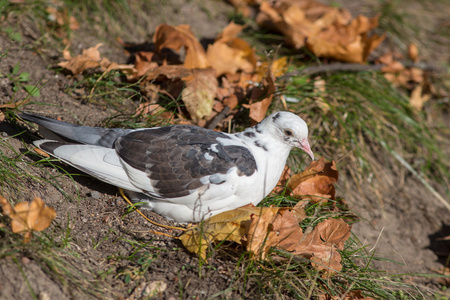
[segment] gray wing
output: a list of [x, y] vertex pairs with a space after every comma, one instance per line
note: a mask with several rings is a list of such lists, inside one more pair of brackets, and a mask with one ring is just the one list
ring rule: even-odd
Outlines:
[[97, 145], [110, 148], [113, 148], [115, 140], [119, 137], [134, 131], [131, 129], [123, 129], [117, 128], [111, 129], [96, 127], [81, 126], [45, 117], [24, 112], [18, 115], [23, 119], [38, 124], [40, 127], [40, 131], [46, 138], [54, 140], [62, 140], [68, 142], [75, 142], [83, 144]]
[[[216, 138], [231, 139], [226, 134], [191, 125], [173, 125], [164, 127], [136, 131], [120, 137], [115, 144], [115, 148], [119, 156], [132, 167], [146, 173], [159, 195], [164, 198], [175, 198], [189, 195], [195, 190], [206, 184], [220, 184], [224, 182], [224, 176], [213, 176], [217, 174], [226, 174], [231, 168], [236, 167], [239, 176], [251, 176], [257, 169], [256, 162], [250, 151], [245, 146], [223, 145]], [[208, 181], [204, 182], [206, 177]]]

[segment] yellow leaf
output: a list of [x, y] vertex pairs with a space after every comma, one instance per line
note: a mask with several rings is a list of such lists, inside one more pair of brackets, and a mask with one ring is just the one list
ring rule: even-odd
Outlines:
[[242, 239], [247, 233], [253, 215], [258, 216], [268, 210], [274, 208], [260, 208], [252, 206], [246, 206], [232, 210], [224, 212], [211, 217], [188, 230], [179, 238], [188, 251], [199, 254], [202, 258], [206, 258], [206, 253], [209, 245], [213, 242], [217, 242], [225, 240], [235, 242], [240, 244]]

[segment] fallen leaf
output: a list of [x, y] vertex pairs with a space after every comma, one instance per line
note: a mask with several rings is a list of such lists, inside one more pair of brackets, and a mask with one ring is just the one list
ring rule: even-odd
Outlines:
[[431, 99], [431, 94], [424, 94], [423, 92], [423, 88], [424, 84], [420, 84], [416, 87], [415, 87], [411, 93], [410, 98], [410, 105], [415, 109], [419, 111], [422, 110], [423, 107], [426, 102]]
[[305, 219], [306, 219], [307, 216], [305, 210], [306, 205], [310, 202], [308, 201], [299, 201], [294, 207], [292, 211], [293, 214], [297, 220], [298, 224], [299, 223]]
[[156, 29], [153, 37], [153, 41], [157, 52], [160, 52], [162, 48], [169, 48], [178, 51], [184, 46], [186, 53], [184, 64], [184, 67], [188, 69], [201, 68], [206, 68], [210, 66], [204, 49], [191, 30], [189, 25], [183, 25], [173, 26], [165, 24], [161, 24]]
[[335, 296], [328, 294], [323, 294], [318, 296], [318, 300], [375, 300], [375, 298], [371, 297], [366, 297], [363, 295], [361, 290], [353, 290], [351, 291], [342, 291], [342, 295], [335, 295]]
[[193, 69], [191, 75], [182, 79], [186, 82], [186, 86], [182, 92], [182, 100], [191, 117], [195, 122], [211, 114], [214, 100], [217, 91], [218, 85], [216, 77], [215, 70], [211, 68], [206, 69]]
[[225, 240], [232, 241], [240, 244], [242, 238], [248, 231], [248, 227], [250, 223], [252, 215], [258, 215], [270, 208], [259, 208], [252, 206], [245, 206], [233, 210], [224, 212], [211, 217], [186, 231], [179, 238], [188, 251], [199, 254], [204, 260], [206, 257], [206, 253], [209, 245], [213, 242], [217, 242]]
[[324, 276], [326, 277], [342, 269], [341, 261], [341, 257], [337, 250], [342, 250], [344, 243], [350, 235], [351, 227], [345, 223], [342, 219], [337, 219], [329, 218], [319, 224], [310, 232], [302, 237], [296, 245], [295, 244], [286, 249], [294, 254], [303, 256], [311, 260], [312, 266], [319, 270], [325, 270]]
[[82, 54], [75, 57], [71, 57], [70, 53], [67, 49], [63, 51], [64, 57], [67, 61], [61, 62], [57, 64], [62, 67], [71, 71], [75, 76], [80, 74], [87, 69], [98, 67], [100, 66], [100, 62], [101, 58], [98, 48], [102, 46], [102, 42], [96, 45], [96, 46], [83, 50]]
[[2, 205], [3, 211], [7, 216], [11, 218], [11, 222], [12, 232], [24, 235], [24, 242], [30, 242], [32, 231], [41, 231], [47, 228], [56, 216], [56, 212], [53, 208], [47, 207], [41, 199], [36, 197], [31, 203], [25, 202], [20, 202], [13, 207], [5, 198], [0, 196], [0, 204]]
[[257, 215], [251, 214], [251, 220], [250, 225], [247, 234], [247, 243], [246, 249], [252, 252], [256, 257], [260, 257], [264, 260], [270, 248], [276, 245], [278, 241], [277, 236], [272, 224], [278, 215], [276, 210], [270, 209], [272, 210], [265, 210], [261, 215]]
[[261, 85], [253, 88], [250, 97], [249, 104], [243, 104], [244, 107], [250, 110], [249, 116], [253, 122], [258, 123], [262, 121], [265, 118], [267, 110], [272, 102], [272, 99], [276, 91], [275, 84], [275, 80], [272, 73], [271, 73], [269, 68], [267, 74], [263, 80]]
[[317, 34], [307, 37], [306, 45], [317, 57], [328, 57], [344, 61], [358, 63], [362, 63], [366, 61], [368, 56], [384, 39], [385, 35], [378, 35], [374, 34], [369, 37], [368, 32], [378, 26], [378, 16], [372, 18], [368, 18], [364, 16], [359, 16], [346, 25], [336, 23]]
[[257, 23], [262, 27], [271, 30], [275, 30], [283, 34], [288, 44], [298, 49], [304, 46], [307, 39], [316, 35], [334, 23], [341, 24], [346, 24], [351, 18], [350, 14], [347, 10], [325, 5], [315, 1], [279, 1], [273, 2], [263, 1], [259, 7], [260, 11], [256, 18]]
[[273, 188], [272, 193], [278, 194], [284, 191], [287, 183], [290, 177], [291, 169], [286, 165], [278, 182], [274, 189]]
[[257, 61], [256, 55], [254, 49], [245, 41], [236, 37], [244, 27], [231, 22], [218, 36], [213, 44], [209, 45], [206, 53], [208, 60], [213, 68], [216, 70], [218, 76], [228, 73], [234, 74], [241, 70], [245, 72], [252, 73], [255, 69]]
[[69, 30], [77, 30], [81, 27], [80, 26], [78, 22], [74, 16], [72, 15], [69, 16], [68, 13], [67, 8], [62, 11], [61, 11], [54, 7], [47, 7], [46, 10], [47, 14], [48, 12], [48, 17], [51, 21], [55, 22], [60, 26], [64, 26], [64, 27], [68, 25]]
[[328, 199], [335, 200], [335, 190], [334, 183], [336, 183], [338, 179], [338, 172], [334, 161], [330, 162], [325, 162], [324, 158], [314, 161], [301, 173], [293, 175], [290, 179], [287, 186], [289, 191], [291, 191], [291, 195], [298, 196], [302, 199], [307, 199], [313, 202], [327, 202]]
[[159, 67], [157, 63], [152, 61], [153, 53], [151, 52], [141, 52], [143, 51], [139, 52], [135, 55], [135, 67], [137, 72], [133, 78], [129, 78], [130, 81], [131, 79], [136, 80], [157, 67]]
[[415, 62], [417, 62], [419, 59], [419, 52], [418, 48], [415, 44], [411, 43], [408, 47], [408, 56]]
[[316, 79], [313, 84], [314, 88], [314, 93], [319, 95], [314, 97], [314, 99], [317, 103], [318, 107], [321, 108], [323, 113], [326, 114], [330, 109], [330, 108], [329, 104], [324, 101], [324, 97], [326, 96], [326, 83], [324, 79]]

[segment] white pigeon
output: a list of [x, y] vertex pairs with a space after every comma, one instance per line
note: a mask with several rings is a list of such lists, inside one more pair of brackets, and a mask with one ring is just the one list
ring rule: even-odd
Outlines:
[[45, 139], [33, 143], [42, 150], [74, 167], [103, 181], [126, 190], [134, 203], [141, 202], [144, 208], [148, 208], [167, 218], [181, 223], [198, 222], [213, 215], [249, 204], [257, 205], [276, 185], [281, 175], [291, 148], [297, 147], [303, 150], [314, 160], [314, 156], [308, 141], [308, 127], [302, 118], [290, 112], [275, 112], [261, 122], [239, 133], [229, 134], [215, 131], [191, 125], [174, 125], [144, 129], [115, 129], [81, 126], [27, 113], [19, 114], [22, 119], [38, 124]]

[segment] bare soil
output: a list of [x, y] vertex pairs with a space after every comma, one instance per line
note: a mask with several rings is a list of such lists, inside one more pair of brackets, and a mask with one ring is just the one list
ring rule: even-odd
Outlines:
[[[154, 234], [151, 230], [173, 233], [150, 224], [136, 213], [127, 213], [127, 205], [119, 195], [116, 188], [84, 175], [65, 176], [64, 172], [50, 166], [31, 166], [25, 163], [19, 163], [28, 173], [43, 180], [28, 180], [22, 195], [3, 190], [4, 196], [20, 201], [40, 197], [57, 212], [57, 217], [46, 234], [53, 237], [55, 244], [67, 244], [58, 254], [62, 261], [55, 269], [41, 256], [27, 248], [17, 249], [19, 260], [3, 259], [0, 265], [0, 299], [80, 299], [89, 295], [93, 298], [139, 299], [146, 286], [153, 282], [162, 281], [168, 286], [158, 297], [166, 299], [189, 298], [203, 299], [211, 297], [224, 298], [260, 298], [252, 293], [256, 289], [251, 280], [244, 282], [236, 269], [237, 259], [227, 254], [228, 249], [217, 252], [208, 266], [201, 267], [198, 259], [184, 250], [180, 242], [172, 238]], [[376, 256], [396, 261], [375, 262], [376, 267], [389, 273], [432, 273], [445, 265], [450, 252], [450, 243], [438, 239], [450, 235], [450, 213], [414, 176], [405, 171], [405, 178], [396, 178], [387, 170], [382, 170], [390, 181], [375, 195], [367, 186], [369, 182], [361, 182], [362, 192], [345, 175], [341, 176], [338, 193], [347, 199], [351, 209], [366, 219], [353, 226], [353, 231], [360, 240], [376, 251]], [[100, 125], [115, 111], [107, 106], [82, 102], [66, 93], [65, 88], [73, 83], [73, 79], [55, 71], [53, 67], [61, 60], [61, 50], [48, 49], [45, 55], [39, 54], [25, 43], [13, 43], [6, 34], [0, 32], [0, 54], [8, 50], [8, 54], [0, 60], [0, 73], [7, 73], [20, 61], [21, 71], [30, 73], [30, 82], [38, 82], [42, 77], [44, 83], [36, 104], [28, 104], [25, 110], [71, 122], [92, 126]], [[153, 27], [164, 21], [190, 24], [198, 36], [212, 38], [227, 24], [226, 11], [232, 11], [230, 7], [219, 3], [216, 9], [202, 10], [198, 1], [175, 1], [177, 5], [148, 13], [148, 19], [153, 18]], [[12, 149], [0, 145], [0, 151], [11, 157], [24, 152], [23, 162], [37, 162], [38, 157], [28, 153], [33, 138], [21, 125], [1, 122], [0, 132]], [[72, 48], [79, 49], [94, 46], [98, 41], [90, 28], [82, 28], [74, 33]], [[0, 81], [0, 103], [6, 102], [14, 97], [11, 83], [3, 77]], [[109, 52], [106, 56], [119, 62], [126, 62], [127, 58], [118, 46], [104, 46]], [[411, 276], [411, 280], [421, 286], [436, 287], [437, 281]], [[151, 219], [163, 224], [174, 224], [151, 212], [145, 212]], [[64, 267], [74, 276], [63, 281], [58, 277]], [[130, 239], [147, 243], [147, 247], [140, 249], [131, 245]], [[71, 174], [80, 174], [76, 169], [54, 162]], [[146, 36], [128, 37], [142, 43]], [[34, 40], [23, 30], [27, 42]], [[437, 187], [438, 191], [444, 192], [443, 187]], [[120, 261], [118, 257], [130, 257]], [[380, 195], [385, 202], [379, 203]], [[59, 185], [52, 184], [55, 180]]]

